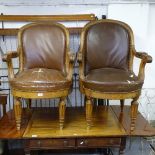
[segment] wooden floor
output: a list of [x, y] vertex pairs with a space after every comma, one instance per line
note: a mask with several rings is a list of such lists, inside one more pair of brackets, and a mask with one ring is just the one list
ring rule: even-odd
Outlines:
[[8, 112], [0, 121], [0, 139], [11, 139], [32, 138], [38, 137], [43, 138], [78, 137], [105, 137], [138, 136], [155, 136], [155, 129], [149, 125], [149, 123], [144, 119], [139, 112], [137, 118], [135, 125], [135, 130], [132, 132], [130, 132], [130, 107], [125, 105], [123, 113], [120, 113], [120, 106], [110, 106], [108, 107], [100, 106], [98, 107], [94, 107], [93, 116], [93, 125], [91, 129], [87, 129], [86, 124], [85, 116], [85, 112], [84, 108], [66, 108], [66, 119], [64, 129], [62, 130], [59, 129], [58, 116], [58, 108], [43, 108], [32, 110], [24, 109], [22, 115], [22, 126], [21, 131], [17, 131], [16, 129], [13, 111]]

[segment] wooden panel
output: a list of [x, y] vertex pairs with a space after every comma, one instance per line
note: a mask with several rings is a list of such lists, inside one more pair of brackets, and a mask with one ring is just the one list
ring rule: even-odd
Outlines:
[[21, 21], [19, 22], [23, 21], [30, 22], [34, 21], [32, 22], [41, 21], [88, 21], [95, 20], [96, 18], [94, 14], [78, 14], [74, 15], [0, 15], [0, 21], [12, 21], [14, 22], [17, 21], [15, 22], [19, 21], [17, 22]]
[[58, 108], [52, 109], [45, 109], [35, 110], [26, 130], [23, 136], [23, 137], [27, 138], [34, 137], [51, 138], [76, 137], [93, 137], [91, 136], [100, 137], [106, 137], [110, 136], [114, 137], [118, 136], [122, 136], [126, 135], [126, 134], [123, 127], [122, 129], [122, 126], [120, 126], [116, 117], [113, 113], [110, 108], [102, 106], [94, 108], [93, 115], [93, 124], [92, 128], [88, 131], [85, 116], [85, 109], [83, 108], [67, 108], [66, 111], [66, 118], [64, 126], [64, 129], [62, 130], [59, 129], [59, 125]]
[[151, 127], [151, 126], [142, 115], [138, 112], [138, 113], [135, 126], [135, 129], [132, 133], [130, 130], [130, 125], [131, 121], [130, 116], [130, 106], [125, 106], [122, 114], [121, 115], [120, 111], [121, 113], [120, 108], [119, 106], [111, 106], [118, 119], [119, 121], [120, 119], [120, 123], [124, 128], [127, 134], [131, 136], [154, 136], [155, 134], [155, 128]]
[[105, 147], [116, 146], [120, 146], [121, 142], [121, 138], [116, 138], [110, 137], [112, 138], [108, 137], [110, 138], [82, 138], [77, 140], [77, 147], [81, 148], [86, 147], [90, 148], [91, 147]]
[[41, 148], [48, 149], [53, 149], [58, 148], [56, 149], [61, 148], [74, 148], [75, 146], [75, 139], [35, 139], [31, 140], [26, 140], [25, 143], [25, 147], [28, 148], [33, 148], [31, 149], [36, 148], [43, 149]]

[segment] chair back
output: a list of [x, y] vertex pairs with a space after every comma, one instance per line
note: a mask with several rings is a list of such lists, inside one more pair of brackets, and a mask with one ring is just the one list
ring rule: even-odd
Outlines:
[[20, 30], [18, 35], [20, 51], [20, 58], [19, 56], [20, 62], [20, 70], [27, 69], [38, 68], [42, 68], [55, 69], [63, 72], [63, 73], [67, 72], [65, 70], [66, 65], [65, 67], [66, 61], [65, 63], [66, 53], [69, 45], [69, 35], [68, 31], [62, 24], [54, 23], [48, 23], [44, 22], [46, 23], [35, 23], [29, 24], [25, 26]]
[[132, 55], [132, 51], [130, 47], [132, 44], [133, 40], [133, 36], [132, 31], [128, 25], [124, 23], [118, 21], [112, 20], [102, 20], [98, 21], [92, 22], [86, 25], [83, 31], [82, 38], [83, 42], [84, 54], [83, 52], [85, 59], [85, 70], [86, 74], [91, 70], [95, 69], [104, 68], [117, 68], [127, 70], [130, 68], [131, 62], [130, 62]]

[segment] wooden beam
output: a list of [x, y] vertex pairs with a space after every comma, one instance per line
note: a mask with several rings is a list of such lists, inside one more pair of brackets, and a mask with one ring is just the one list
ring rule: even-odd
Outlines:
[[[19, 29], [15, 28], [3, 28], [5, 29], [1, 28], [0, 29], [0, 36], [16, 36], [18, 33]], [[82, 27], [69, 27], [68, 29], [71, 35], [72, 34], [80, 34], [82, 29]]]
[[21, 21], [27, 22], [31, 22], [46, 21], [91, 21], [96, 19], [95, 15], [93, 14], [77, 14], [73, 15], [0, 15], [0, 21], [4, 21], [17, 22], [23, 22]]

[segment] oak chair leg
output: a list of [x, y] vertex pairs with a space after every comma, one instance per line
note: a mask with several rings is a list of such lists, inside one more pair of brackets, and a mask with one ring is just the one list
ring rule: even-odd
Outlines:
[[61, 98], [60, 100], [59, 107], [59, 123], [60, 129], [63, 129], [64, 125], [65, 115], [66, 104], [65, 103], [65, 98]]
[[92, 125], [92, 112], [93, 108], [92, 101], [90, 97], [87, 97], [86, 104], [86, 116], [87, 126], [89, 129]]
[[22, 111], [22, 107], [21, 103], [20, 98], [15, 97], [14, 100], [14, 109], [16, 124], [17, 130], [20, 130], [21, 126], [21, 117]]
[[123, 99], [120, 100], [121, 112], [123, 112], [123, 111], [125, 100]]
[[130, 128], [131, 132], [134, 131], [136, 121], [138, 110], [138, 102], [137, 101], [139, 97], [136, 98], [135, 97], [131, 103], [131, 127]]

